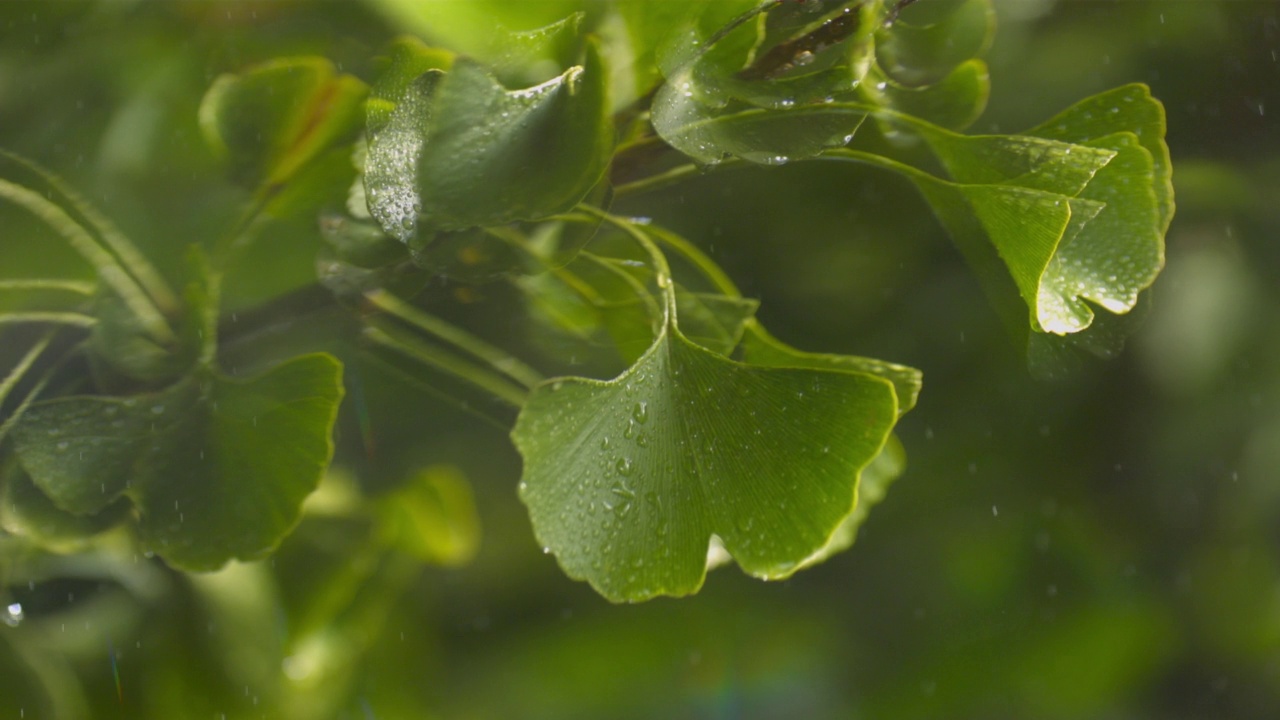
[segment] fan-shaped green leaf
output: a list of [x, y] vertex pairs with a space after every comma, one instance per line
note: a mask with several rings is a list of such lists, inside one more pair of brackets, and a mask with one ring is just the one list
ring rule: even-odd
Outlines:
[[948, 183], [921, 175], [916, 178], [918, 185], [940, 219], [980, 275], [985, 274], [980, 267], [991, 263], [980, 258], [994, 250], [1030, 312], [1031, 325], [1037, 329], [1061, 334], [1076, 329], [1075, 302], [1053, 292], [1063, 288], [1055, 282], [1046, 285], [1046, 278], [1055, 278], [1048, 271], [1060, 245], [1078, 233], [1102, 208], [1101, 203], [1027, 188], [1003, 185], [968, 185]]
[[1137, 137], [1141, 146], [1152, 156], [1154, 180], [1152, 184], [1159, 210], [1159, 228], [1161, 235], [1166, 231], [1174, 213], [1172, 170], [1168, 146], [1165, 141], [1166, 124], [1164, 106], [1151, 96], [1149, 88], [1145, 84], [1135, 83], [1110, 90], [1080, 101], [1058, 115], [1021, 134], [1084, 144], [1120, 132], [1131, 132]]
[[37, 487], [61, 509], [78, 514], [97, 513], [123, 495], [131, 499], [138, 510], [139, 535], [144, 545], [178, 567], [194, 570], [213, 570], [232, 558], [255, 559], [269, 552], [297, 521], [302, 500], [315, 488], [332, 452], [330, 434], [342, 393], [340, 364], [328, 355], [301, 356], [251, 380], [239, 381], [205, 371], [154, 395], [125, 398], [73, 397], [33, 405], [13, 433], [18, 458]]
[[[1095, 321], [1094, 304], [1116, 314], [1133, 309], [1140, 291], [1151, 285], [1163, 264], [1163, 235], [1172, 207], [1166, 148], [1163, 139], [1163, 110], [1142, 85], [1132, 85], [1091, 98], [1023, 136], [962, 136], [921, 125], [916, 126], [952, 176], [961, 184], [948, 190], [921, 176], [916, 182], [936, 186], [925, 193], [956, 238], [969, 234], [954, 208], [939, 207], [954, 203], [953, 192], [963, 194], [1009, 269], [1020, 294], [1032, 310], [1034, 328], [1059, 335], [1082, 332]], [[1009, 190], [978, 190], [979, 184], [1015, 186], [1056, 194], [1033, 200], [1026, 208], [1036, 210], [1021, 240], [1008, 220]], [[957, 240], [975, 265], [989, 267], [978, 272], [987, 277], [990, 293], [1002, 294], [978, 243]], [[1069, 197], [1070, 220], [1063, 225], [1059, 210], [1063, 197]], [[1050, 246], [1048, 227], [1063, 226], [1058, 242]], [[1046, 146], [1041, 136], [1054, 140]]]
[[1139, 292], [1150, 286], [1163, 265], [1163, 234], [1157, 197], [1153, 186], [1154, 168], [1151, 156], [1132, 133], [1125, 132], [1090, 141], [1090, 145], [1115, 151], [1116, 155], [1080, 193], [1079, 198], [1103, 204], [1098, 213], [1062, 244], [1047, 270], [1038, 301], [1040, 305], [1066, 321], [1065, 332], [1077, 332], [1090, 326], [1095, 314], [1085, 299], [1115, 314], [1127, 313], [1136, 305]]
[[705, 575], [708, 544], [714, 534], [746, 572], [769, 579], [788, 576], [829, 541], [836, 528], [853, 510], [858, 473], [880, 453], [896, 417], [897, 404], [891, 382], [873, 376], [830, 370], [758, 367], [734, 362], [692, 343], [673, 326], [665, 329], [644, 357], [616, 380], [560, 379], [535, 387], [511, 434], [526, 463], [520, 490], [539, 538], [571, 577], [586, 580], [611, 601], [639, 601], [661, 594], [684, 595], [698, 590]]

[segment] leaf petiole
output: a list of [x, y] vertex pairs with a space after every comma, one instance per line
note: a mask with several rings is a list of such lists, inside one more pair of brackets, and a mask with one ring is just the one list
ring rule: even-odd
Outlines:
[[180, 304], [177, 297], [156, 269], [137, 248], [128, 237], [61, 178], [33, 162], [13, 153], [0, 149], [0, 156], [25, 168], [38, 175], [62, 196], [87, 221], [143, 288], [163, 313], [174, 313]]
[[49, 331], [29, 349], [10, 372], [0, 383], [0, 406], [2, 406], [8, 395], [28, 371], [50, 343], [56, 331]]
[[365, 337], [378, 344], [398, 352], [404, 356], [464, 380], [518, 408], [522, 407], [528, 395], [528, 390], [506, 379], [503, 375], [487, 370], [464, 358], [431, 345], [417, 338], [395, 330], [371, 326], [363, 330]]
[[544, 380], [541, 374], [510, 354], [401, 300], [385, 290], [378, 289], [365, 294], [366, 299], [376, 307], [422, 331], [447, 342], [486, 362], [489, 366], [529, 389]]
[[56, 291], [88, 296], [92, 295], [96, 289], [96, 284], [82, 281], [51, 279], [21, 279], [19, 280], [0, 280], [0, 291]]
[[72, 312], [60, 312], [32, 311], [30, 312], [16, 312], [0, 314], [0, 325], [15, 324], [42, 323], [86, 328], [90, 328], [98, 323], [98, 319], [90, 315]]
[[173, 345], [178, 341], [176, 336], [156, 302], [145, 291], [136, 279], [128, 273], [117, 258], [98, 244], [92, 236], [64, 210], [31, 189], [0, 178], [0, 197], [11, 201], [35, 215], [67, 240], [74, 250], [91, 264], [104, 282], [117, 293], [152, 338], [163, 345]]

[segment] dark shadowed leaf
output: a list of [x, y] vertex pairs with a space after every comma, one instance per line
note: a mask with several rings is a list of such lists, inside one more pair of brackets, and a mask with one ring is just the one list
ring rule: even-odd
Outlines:
[[330, 434], [342, 394], [340, 365], [328, 355], [301, 356], [253, 379], [239, 381], [204, 371], [158, 394], [126, 398], [74, 397], [33, 405], [13, 433], [18, 458], [36, 486], [61, 509], [78, 514], [97, 513], [123, 495], [139, 509], [138, 532], [144, 545], [178, 567], [193, 570], [213, 570], [231, 559], [255, 559], [267, 554], [296, 523], [301, 502], [315, 487], [332, 453]]

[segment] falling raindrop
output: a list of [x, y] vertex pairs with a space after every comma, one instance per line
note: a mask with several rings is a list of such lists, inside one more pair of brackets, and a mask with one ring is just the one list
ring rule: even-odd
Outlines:
[[15, 602], [8, 605], [0, 619], [6, 625], [10, 627], [16, 627], [22, 622], [25, 616], [23, 606], [19, 603]]

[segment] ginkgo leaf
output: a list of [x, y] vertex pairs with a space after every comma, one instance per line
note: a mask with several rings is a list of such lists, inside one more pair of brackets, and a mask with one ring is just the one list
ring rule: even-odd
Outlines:
[[914, 407], [922, 387], [922, 374], [918, 369], [873, 358], [855, 356], [804, 352], [791, 347], [770, 335], [758, 321], [747, 322], [741, 345], [742, 359], [749, 364], [778, 367], [830, 369], [874, 375], [885, 379], [894, 384], [899, 414], [904, 414]]
[[906, 466], [905, 450], [896, 435], [891, 435], [880, 454], [862, 471], [859, 481], [855, 508], [838, 527], [826, 545], [803, 562], [802, 567], [808, 567], [822, 562], [852, 546], [857, 538], [858, 531], [869, 516], [872, 509], [884, 499], [889, 487], [903, 472]]
[[991, 264], [981, 258], [994, 252], [1030, 312], [1030, 325], [1039, 331], [1061, 333], [1077, 330], [1074, 305], [1052, 292], [1054, 286], [1045, 284], [1050, 266], [1063, 240], [1080, 231], [1101, 209], [1101, 203], [1025, 188], [1000, 185], [962, 185], [921, 178], [916, 180], [935, 212], [980, 276], [984, 273], [980, 266]]
[[256, 560], [272, 550], [296, 523], [303, 499], [315, 488], [332, 452], [331, 432], [342, 393], [340, 364], [327, 354], [298, 357], [252, 379], [241, 381], [202, 371], [157, 394], [124, 398], [72, 397], [31, 405], [12, 435], [17, 456], [33, 482], [60, 510], [83, 515], [100, 512], [124, 495], [138, 508], [138, 533], [144, 546], [178, 568], [212, 571], [231, 559]]
[[1040, 307], [1052, 308], [1055, 315], [1070, 322], [1063, 328], [1068, 332], [1077, 332], [1090, 326], [1095, 318], [1090, 302], [1114, 314], [1128, 313], [1137, 303], [1139, 292], [1150, 286], [1163, 265], [1163, 236], [1153, 179], [1154, 168], [1151, 156], [1131, 133], [1118, 133], [1089, 143], [1116, 152], [1115, 156], [1080, 193], [1079, 198], [1101, 204], [1099, 212], [1063, 243], [1046, 272], [1038, 300]]
[[[864, 96], [874, 103], [949, 130], [960, 130], [972, 124], [984, 111], [989, 97], [990, 81], [986, 63], [977, 59], [971, 59], [961, 64], [935, 83], [921, 86], [906, 86], [888, 76], [877, 66], [872, 67], [860, 88]], [[882, 127], [891, 128], [893, 123], [881, 121]]]
[[1080, 101], [1040, 125], [1020, 134], [1078, 143], [1087, 143], [1120, 132], [1129, 132], [1136, 136], [1141, 146], [1151, 155], [1153, 167], [1153, 179], [1151, 186], [1156, 196], [1161, 238], [1168, 227], [1174, 212], [1174, 202], [1171, 161], [1168, 147], [1165, 141], [1166, 123], [1164, 106], [1151, 96], [1149, 87], [1140, 83], [1133, 83], [1100, 93]]
[[0, 525], [5, 531], [25, 538], [40, 546], [58, 551], [74, 551], [83, 549], [93, 537], [125, 521], [129, 517], [130, 507], [127, 501], [118, 499], [93, 515], [74, 514], [59, 508], [37, 488], [21, 469], [9, 468], [0, 484]]
[[393, 41], [386, 51], [385, 68], [372, 88], [365, 106], [366, 118], [366, 131], [369, 136], [376, 136], [391, 122], [395, 109], [418, 78], [431, 71], [446, 71], [451, 68], [456, 56], [447, 50], [428, 46], [419, 39], [411, 37], [401, 37]]
[[[867, 108], [846, 103], [866, 74], [872, 53], [871, 34], [880, 14], [877, 4], [813, 3], [803, 7], [763, 6], [753, 19], [738, 19], [717, 33], [693, 24], [681, 37], [688, 51], [670, 53], [664, 69], [668, 78], [653, 98], [651, 120], [661, 139], [702, 164], [713, 164], [732, 157], [763, 164], [779, 164], [816, 155], [826, 149], [847, 144], [865, 118]], [[794, 14], [811, 14], [808, 25], [795, 19]], [[770, 23], [770, 19], [781, 14], [789, 15], [782, 23]]]
[[[1150, 286], [1163, 265], [1163, 236], [1172, 208], [1162, 108], [1142, 85], [1132, 85], [1089, 98], [1022, 136], [962, 136], [921, 125], [916, 127], [958, 184], [947, 190], [922, 175], [915, 178], [925, 193], [955, 238], [966, 234], [952, 192], [963, 195], [1008, 269], [1032, 315], [1034, 329], [1060, 335], [1082, 332], [1093, 324], [1096, 306], [1121, 315], [1134, 307], [1142, 290]], [[995, 186], [1017, 186], [1059, 196], [1023, 197], [1023, 238], [1009, 212], [1022, 212], [1008, 205], [1014, 195]], [[958, 239], [973, 263], [985, 266], [978, 244]], [[1050, 250], [1048, 228], [1061, 226], [1061, 234]], [[1062, 223], [1062, 206], [1069, 207], [1069, 222]], [[992, 281], [990, 270], [978, 271]]]
[[649, 351], [615, 381], [561, 378], [534, 388], [511, 435], [526, 464], [519, 494], [529, 509], [536, 535], [571, 577], [585, 580], [612, 601], [639, 601], [659, 595], [684, 595], [697, 591], [705, 576], [708, 545], [715, 534], [745, 572], [767, 579], [787, 577], [828, 543], [839, 524], [853, 511], [859, 472], [879, 454], [897, 417], [897, 402], [891, 382], [866, 374], [806, 368], [759, 367], [735, 362], [690, 342], [673, 326], [666, 326]]
[[880, 29], [876, 37], [877, 63], [893, 78], [900, 82], [916, 86], [937, 82], [962, 63], [983, 54], [994, 36], [995, 12], [991, 0], [934, 0], [906, 6], [894, 23]]
[[318, 56], [275, 59], [240, 74], [226, 74], [217, 78], [203, 98], [199, 112], [200, 125], [206, 140], [217, 153], [226, 158], [233, 175], [240, 181], [254, 187], [278, 187], [295, 175], [300, 169], [338, 141], [355, 132], [359, 126], [359, 111], [368, 91], [363, 82], [353, 76], [339, 73], [330, 61]]
[[[364, 183], [370, 212], [386, 232], [407, 244], [421, 233], [426, 243], [434, 232], [539, 219], [574, 206], [598, 183], [610, 158], [613, 143], [605, 87], [605, 73], [594, 44], [588, 42], [582, 63], [540, 85], [509, 91], [483, 65], [463, 57], [455, 61], [449, 71], [431, 70], [409, 83], [385, 126], [372, 129], [365, 167]], [[536, 173], [538, 183], [527, 182]]]

